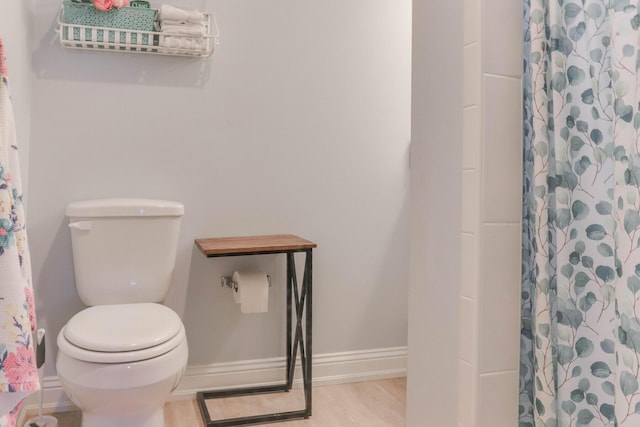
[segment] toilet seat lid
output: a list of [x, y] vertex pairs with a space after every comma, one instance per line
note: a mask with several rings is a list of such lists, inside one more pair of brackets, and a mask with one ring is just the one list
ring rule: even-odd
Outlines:
[[182, 323], [179, 317], [174, 311], [163, 305], [154, 303], [136, 303], [98, 306], [90, 307], [78, 313], [71, 318], [64, 329], [64, 336], [69, 343], [86, 350], [97, 352], [127, 352], [141, 350], [161, 345], [177, 335], [181, 331]]

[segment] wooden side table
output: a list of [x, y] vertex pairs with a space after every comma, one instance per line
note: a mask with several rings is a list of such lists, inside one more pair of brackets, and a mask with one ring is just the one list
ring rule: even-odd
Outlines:
[[[312, 250], [318, 246], [314, 243], [294, 235], [287, 234], [258, 236], [213, 238], [197, 239], [194, 244], [208, 257], [223, 257], [245, 255], [286, 254], [287, 275], [286, 284], [287, 288], [286, 299], [287, 304], [286, 321], [286, 378], [284, 383], [267, 386], [197, 392], [197, 402], [206, 427], [216, 427], [239, 426], [305, 418], [310, 418], [312, 410]], [[219, 420], [212, 420], [206, 405], [206, 400], [211, 399], [279, 392], [288, 392], [292, 387], [298, 350], [300, 354], [305, 402], [305, 408], [300, 410]], [[305, 253], [304, 273], [300, 289], [297, 280], [294, 253]], [[295, 328], [293, 322], [293, 314], [295, 314]]]

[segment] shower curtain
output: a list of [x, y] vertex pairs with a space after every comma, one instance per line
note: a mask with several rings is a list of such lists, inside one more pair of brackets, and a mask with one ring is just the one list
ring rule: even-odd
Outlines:
[[35, 390], [39, 389], [39, 383], [34, 352], [33, 335], [36, 326], [30, 264], [23, 207], [15, 127], [13, 111], [8, 91], [7, 71], [2, 42], [0, 38], [0, 228], [0, 426], [11, 427], [15, 425], [17, 413], [22, 399]]

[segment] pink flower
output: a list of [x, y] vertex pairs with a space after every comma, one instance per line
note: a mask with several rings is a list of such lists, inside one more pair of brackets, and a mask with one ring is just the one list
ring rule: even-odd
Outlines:
[[9, 353], [4, 362], [5, 373], [10, 385], [17, 390], [31, 390], [35, 389], [38, 382], [38, 374], [36, 366], [34, 352], [30, 349], [24, 346], [18, 346], [17, 353]]
[[21, 408], [23, 406], [24, 400], [21, 400], [9, 413], [6, 417], [7, 426], [10, 427], [15, 427], [17, 424], [17, 418]]
[[0, 38], [0, 75], [2, 75], [6, 76], [7, 74], [6, 62], [5, 61], [3, 43], [2, 45], [2, 41]]
[[99, 10], [106, 11], [111, 9], [113, 5], [113, 4], [112, 0], [93, 0], [95, 8]]
[[26, 298], [26, 303], [32, 332], [36, 330], [36, 319], [34, 299], [33, 291], [30, 286], [24, 286], [24, 290]]
[[113, 4], [114, 7], [119, 8], [125, 6], [129, 6], [129, 0], [112, 0]]

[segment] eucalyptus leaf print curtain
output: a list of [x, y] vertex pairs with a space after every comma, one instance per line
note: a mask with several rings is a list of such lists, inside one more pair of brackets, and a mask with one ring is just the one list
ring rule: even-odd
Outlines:
[[33, 299], [30, 262], [26, 236], [15, 127], [13, 111], [8, 92], [7, 69], [3, 52], [2, 40], [0, 38], [0, 427], [11, 427], [15, 425], [17, 413], [22, 399], [39, 387], [39, 383], [34, 351], [32, 334], [36, 326]]
[[638, 103], [640, 99], [640, 2], [625, 0], [525, 0], [524, 116], [525, 120], [522, 321], [520, 384], [520, 427], [640, 426], [640, 112]]

